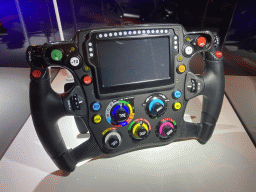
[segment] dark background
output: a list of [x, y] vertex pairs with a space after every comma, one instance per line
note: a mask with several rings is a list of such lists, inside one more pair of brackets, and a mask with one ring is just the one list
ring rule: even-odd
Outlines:
[[[85, 1], [73, 0], [62, 0], [57, 2], [58, 6], [65, 40], [70, 40], [74, 35], [77, 30], [93, 27], [131, 24], [146, 23], [181, 23], [188, 31], [195, 30], [209, 30], [218, 32], [221, 38], [221, 43], [223, 43], [227, 33], [229, 34], [227, 40], [252, 42], [249, 35], [253, 36], [255, 29], [255, 17], [253, 17], [253, 11], [256, 7], [253, 0], [249, 0], [238, 2], [234, 17], [229, 33], [227, 32], [236, 6], [237, 1], [231, 0], [203, 0], [199, 1], [179, 0], [166, 1], [162, 0], [89, 0]], [[48, 41], [59, 41], [60, 39], [55, 13], [52, 0], [10, 0], [2, 0], [0, 6], [0, 53], [1, 67], [28, 67], [25, 60], [25, 51], [28, 45], [37, 44], [42, 44]], [[238, 44], [245, 49], [253, 49], [253, 45], [246, 43]], [[135, 15], [135, 17], [125, 17], [126, 13]], [[247, 39], [242, 38], [246, 35]]]

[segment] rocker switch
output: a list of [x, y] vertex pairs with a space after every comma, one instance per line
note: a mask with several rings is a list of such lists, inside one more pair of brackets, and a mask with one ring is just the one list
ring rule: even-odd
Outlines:
[[72, 102], [74, 110], [80, 110], [80, 108], [81, 110], [80, 105], [77, 94], [76, 94], [72, 96]]

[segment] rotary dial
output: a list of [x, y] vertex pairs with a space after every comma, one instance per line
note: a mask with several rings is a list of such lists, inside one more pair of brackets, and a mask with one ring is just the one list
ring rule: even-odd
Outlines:
[[125, 126], [131, 122], [134, 116], [134, 110], [133, 103], [133, 99], [128, 99], [126, 100], [115, 100], [111, 102], [108, 106], [106, 110], [106, 118], [108, 122], [112, 125], [119, 127]]
[[165, 139], [169, 138], [176, 132], [177, 126], [176, 122], [173, 119], [169, 118], [164, 118], [166, 119], [162, 119], [157, 126], [156, 132], [157, 136], [161, 138], [161, 139]]
[[158, 94], [154, 94], [147, 98], [144, 104], [147, 114], [151, 117], [149, 118], [153, 118], [153, 119], [161, 116], [162, 115], [163, 115], [166, 110], [167, 105], [166, 103], [167, 99], [165, 95], [156, 93]]
[[128, 130], [131, 137], [136, 140], [141, 140], [146, 138], [149, 134], [151, 130], [151, 128], [150, 124], [146, 119], [140, 118], [141, 119], [137, 119], [130, 124]]

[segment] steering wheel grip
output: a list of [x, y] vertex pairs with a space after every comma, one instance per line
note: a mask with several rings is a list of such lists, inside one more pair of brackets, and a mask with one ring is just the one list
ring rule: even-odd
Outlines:
[[198, 140], [201, 144], [205, 144], [208, 141], [212, 134], [220, 113], [221, 107], [223, 102], [225, 83], [224, 68], [222, 58], [218, 58], [214, 55], [215, 51], [210, 51], [212, 52], [206, 52], [205, 55], [205, 70], [201, 77], [204, 81], [205, 87], [204, 85], [203, 98], [203, 108], [201, 118], [201, 127], [199, 130], [198, 136]]
[[40, 140], [49, 156], [51, 157], [57, 166], [61, 169], [69, 172], [75, 169], [75, 165], [74, 161], [70, 155], [69, 151], [68, 151], [61, 135], [57, 122], [61, 117], [65, 116], [65, 112], [61, 96], [53, 91], [50, 84], [49, 72], [46, 68], [42, 73], [41, 77], [37, 79], [31, 77], [30, 88], [30, 103], [31, 113], [35, 128]]

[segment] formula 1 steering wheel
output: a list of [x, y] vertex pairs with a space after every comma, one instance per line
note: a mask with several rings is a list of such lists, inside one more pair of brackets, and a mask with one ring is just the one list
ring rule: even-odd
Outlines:
[[[176, 25], [143, 25], [84, 30], [77, 32], [75, 36], [71, 41], [57, 42], [52, 42], [39, 46], [30, 46], [27, 50], [27, 60], [31, 68], [30, 99], [31, 114], [37, 134], [46, 151], [59, 169], [69, 172], [73, 172], [77, 163], [89, 158], [106, 158], [132, 151], [146, 148], [165, 145], [175, 141], [186, 139], [196, 139], [202, 144], [206, 143], [211, 137], [221, 110], [224, 93], [224, 70], [222, 60], [222, 54], [219, 50], [219, 37], [210, 31], [186, 32], [182, 26]], [[91, 135], [89, 140], [72, 149], [67, 149], [60, 132], [57, 122], [60, 118], [69, 115], [81, 118]], [[157, 63], [152, 56], [163, 63], [167, 60], [168, 64], [156, 70], [153, 74], [160, 71], [165, 78], [142, 81], [132, 83], [137, 79], [126, 80], [124, 75], [129, 72], [125, 65], [127, 56], [132, 54], [133, 58], [141, 61], [136, 67], [146, 71], [145, 62], [148, 66]], [[48, 67], [57, 65], [69, 69], [73, 75], [75, 83], [69, 91], [59, 95], [51, 89]], [[194, 123], [184, 122], [183, 117], [187, 102], [198, 95], [203, 95], [203, 106], [201, 123]], [[193, 55], [199, 52], [204, 52], [205, 68], [203, 75], [196, 75], [189, 70], [189, 63]], [[109, 73], [108, 68], [112, 66], [112, 73], [120, 64], [125, 71], [122, 75], [107, 76], [111, 81], [105, 78], [104, 74]], [[123, 65], [119, 61], [115, 64], [120, 55]], [[126, 53], [120, 51], [125, 44], [124, 49]], [[129, 44], [135, 47], [127, 48]], [[151, 73], [152, 67], [147, 73]], [[151, 51], [147, 51], [149, 46]], [[111, 60], [110, 65], [107, 60]]]

